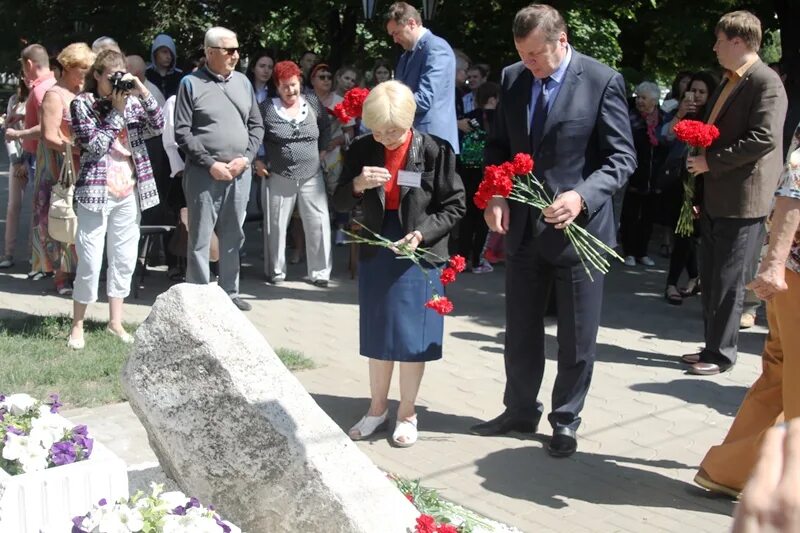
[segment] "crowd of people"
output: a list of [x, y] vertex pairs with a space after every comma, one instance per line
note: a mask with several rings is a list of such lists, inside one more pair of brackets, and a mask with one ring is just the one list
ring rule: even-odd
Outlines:
[[[3, 268], [11, 267], [25, 249], [15, 241], [23, 197], [32, 197], [30, 279], [53, 278], [57, 291], [74, 299], [74, 320], [68, 344], [83, 349], [83, 318], [88, 304], [96, 301], [101, 274], [106, 272], [110, 332], [126, 343], [134, 340], [122, 327], [122, 308], [139, 255], [140, 224], [164, 224], [177, 227], [164, 254], [171, 279], [207, 284], [215, 278], [241, 311], [251, 307], [238, 293], [244, 220], [255, 210], [264, 230], [264, 276], [275, 285], [287, 279], [287, 263], [307, 262], [307, 281], [321, 288], [329, 287], [332, 247], [342, 242], [355, 210], [367, 228], [411, 249], [422, 245], [443, 257], [458, 251], [473, 274], [491, 273], [493, 262], [506, 261], [506, 409], [499, 417], [471, 428], [479, 436], [536, 431], [545, 409], [538, 396], [544, 370], [544, 319], [554, 298], [558, 324], [558, 368], [548, 420], [554, 432], [547, 451], [560, 458], [577, 450], [577, 432], [591, 380], [603, 295], [603, 275], [589, 277], [562, 229], [578, 223], [607, 245], [619, 246], [627, 268], [655, 265], [649, 253], [655, 226], [667, 227], [660, 249], [669, 260], [664, 296], [671, 305], [701, 294], [705, 340], [702, 351], [681, 357], [691, 375], [714, 375], [729, 370], [736, 362], [739, 328], [752, 325], [759, 299], [768, 299], [764, 373], [751, 390], [724, 444], [709, 451], [695, 481], [710, 490], [738, 496], [756, 460], [756, 450], [769, 426], [800, 415], [791, 369], [800, 357], [791, 326], [798, 316], [800, 150], [784, 145], [788, 100], [779, 66], [760, 61], [761, 25], [756, 16], [742, 10], [723, 15], [716, 28], [714, 49], [721, 68], [678, 74], [665, 100], [657, 82], [644, 80], [630, 95], [620, 74], [570, 46], [565, 21], [553, 7], [535, 3], [517, 12], [511, 34], [521, 61], [503, 69], [496, 84], [491, 66], [471, 59], [425, 27], [417, 9], [398, 1], [386, 11], [386, 32], [404, 50], [396, 66], [381, 58], [367, 74], [348, 64], [336, 68], [310, 50], [293, 62], [265, 49], [248, 53], [245, 73], [238, 72], [240, 50], [236, 33], [217, 26], [206, 31], [202, 55], [184, 73], [173, 39], [159, 34], [152, 43], [149, 65], [138, 55], [125, 56], [111, 37], [65, 46], [52, 61], [43, 45], [28, 45], [21, 53], [23, 81], [8, 105], [5, 134], [11, 163]], [[442, 358], [442, 318], [423, 304], [445, 290], [387, 249], [360, 247], [359, 292], [361, 353], [369, 359], [371, 402], [367, 414], [349, 431], [353, 439], [365, 438], [382, 428], [388, 417], [387, 398], [395, 361], [399, 363], [401, 398], [393, 440], [398, 446], [412, 446], [418, 437], [415, 404], [426, 362]], [[472, 203], [486, 165], [506, 162], [519, 152], [533, 156], [537, 175], [556, 197], [543, 211], [495, 196], [483, 212]], [[53, 238], [48, 215], [53, 189], [74, 172], [75, 238], [66, 242]], [[674, 126], [686, 118], [716, 125], [721, 135], [710, 147], [697, 153], [675, 137]], [[331, 113], [351, 87], [371, 86], [362, 115], [342, 124]], [[685, 202], [691, 204], [695, 222], [689, 232], [674, 233]], [[763, 247], [769, 213], [773, 212], [769, 247]]]

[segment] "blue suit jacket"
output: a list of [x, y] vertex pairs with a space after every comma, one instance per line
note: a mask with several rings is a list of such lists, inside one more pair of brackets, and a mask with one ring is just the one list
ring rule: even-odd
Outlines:
[[[575, 221], [611, 247], [616, 244], [616, 233], [611, 200], [613, 194], [624, 186], [637, 165], [632, 137], [624, 82], [621, 75], [609, 67], [574, 50], [556, 99], [549, 111], [537, 153], [532, 152], [528, 121], [533, 74], [520, 62], [505, 68], [502, 75], [502, 92], [493, 130], [485, 149], [485, 164], [497, 164], [507, 161], [520, 152], [531, 154], [534, 159], [534, 175], [546, 184], [551, 197], [569, 190], [576, 190], [585, 201], [589, 213], [580, 215]], [[576, 264], [579, 260], [563, 231], [545, 222], [539, 211], [510, 200], [510, 225], [506, 241], [506, 249], [509, 254], [516, 252], [525, 234], [526, 224], [530, 223], [538, 252], [556, 264], [567, 265]]]
[[414, 127], [420, 131], [440, 138], [448, 142], [457, 155], [459, 148], [455, 101], [455, 57], [451, 47], [444, 39], [436, 36], [429, 30], [419, 40], [412, 51], [403, 52], [396, 69], [395, 78], [409, 87], [414, 94], [417, 106]]

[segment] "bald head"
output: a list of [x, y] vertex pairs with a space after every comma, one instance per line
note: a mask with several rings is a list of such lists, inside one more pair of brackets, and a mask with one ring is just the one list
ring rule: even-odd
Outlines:
[[145, 81], [145, 74], [146, 66], [145, 62], [141, 56], [137, 55], [130, 55], [126, 57], [126, 63], [128, 72], [132, 74], [138, 78], [143, 82]]

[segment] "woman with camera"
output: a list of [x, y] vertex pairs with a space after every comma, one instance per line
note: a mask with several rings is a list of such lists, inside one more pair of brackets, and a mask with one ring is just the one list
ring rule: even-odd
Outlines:
[[70, 103], [83, 88], [85, 77], [94, 60], [94, 55], [86, 43], [73, 43], [66, 47], [57, 58], [62, 68], [62, 74], [57, 83], [46, 92], [42, 101], [40, 121], [41, 127], [41, 138], [37, 148], [33, 193], [32, 234], [32, 272], [41, 273], [46, 276], [53, 275], [57, 292], [63, 295], [70, 294], [77, 261], [73, 245], [57, 241], [50, 236], [48, 213], [53, 186], [59, 179], [66, 152], [76, 161], [72, 150], [73, 136], [71, 124]]
[[80, 148], [80, 170], [74, 197], [78, 219], [76, 243], [78, 266], [73, 296], [74, 314], [68, 345], [75, 350], [85, 346], [83, 325], [87, 305], [97, 300], [97, 296], [104, 244], [107, 244], [108, 267], [107, 274], [107, 291], [110, 315], [107, 330], [127, 344], [134, 340], [124, 329], [122, 323], [122, 303], [128, 294], [137, 257], [141, 211], [158, 205], [159, 199], [149, 159], [143, 139], [143, 133], [148, 128], [159, 130], [163, 127], [163, 116], [157, 102], [140, 80], [126, 72], [126, 63], [123, 55], [113, 50], [106, 50], [98, 54], [87, 78], [87, 90], [76, 97], [71, 104], [73, 129]]

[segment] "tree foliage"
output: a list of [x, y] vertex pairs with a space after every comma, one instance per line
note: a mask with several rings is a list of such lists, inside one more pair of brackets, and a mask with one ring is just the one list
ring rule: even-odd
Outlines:
[[[0, 12], [4, 13], [0, 35], [0, 70], [15, 69], [19, 50], [25, 43], [40, 42], [54, 50], [77, 39], [90, 42], [102, 34], [115, 37], [126, 51], [149, 57], [149, 44], [157, 33], [165, 32], [173, 36], [184, 59], [200, 50], [205, 29], [215, 24], [236, 30], [244, 50], [267, 47], [277, 50], [280, 58], [296, 58], [306, 49], [313, 49], [335, 67], [349, 62], [367, 70], [378, 57], [396, 60], [400, 51], [388, 38], [380, 15], [390, 2], [378, 2], [374, 19], [365, 21], [360, 0], [126, 0], [111, 3], [87, 0], [0, 0]], [[800, 3], [796, 0], [628, 0], [552, 0], [552, 4], [564, 13], [570, 27], [570, 38], [576, 48], [622, 70], [635, 82], [645, 78], [667, 80], [678, 70], [717, 67], [712, 50], [714, 25], [721, 14], [734, 9], [748, 8], [755, 12], [774, 37], [767, 45], [772, 60], [780, 44], [784, 59], [795, 60], [800, 56], [800, 32], [792, 31], [791, 24], [800, 17]], [[476, 61], [490, 63], [496, 76], [501, 67], [517, 60], [511, 34], [511, 25], [515, 12], [530, 0], [439, 0], [436, 18], [425, 24]]]

